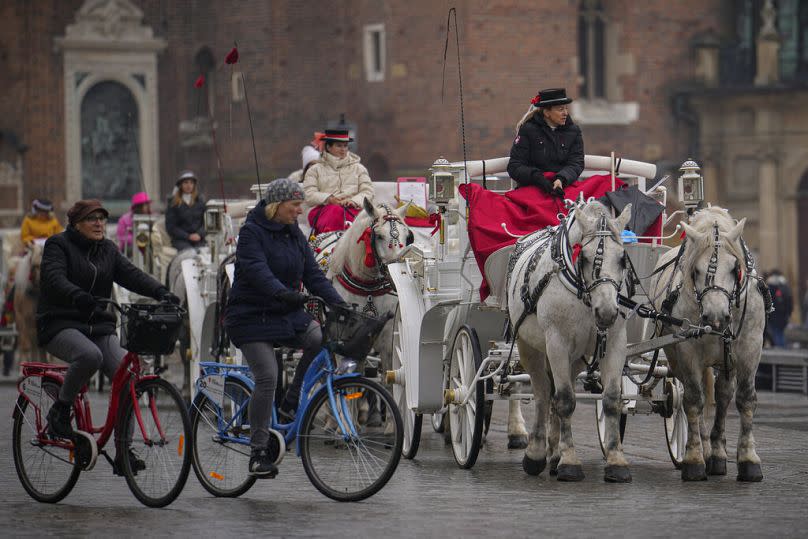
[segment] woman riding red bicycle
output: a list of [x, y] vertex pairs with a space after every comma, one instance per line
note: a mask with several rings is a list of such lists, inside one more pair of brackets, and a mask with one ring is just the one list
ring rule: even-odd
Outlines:
[[[133, 292], [160, 300], [178, 304], [180, 300], [156, 280], [134, 266], [118, 249], [114, 242], [105, 238], [105, 227], [109, 213], [97, 199], [77, 201], [67, 213], [69, 224], [65, 231], [49, 238], [45, 245], [41, 268], [41, 294], [37, 311], [37, 331], [39, 340], [49, 353], [70, 364], [56, 401], [49, 411], [47, 417], [49, 434], [56, 437], [73, 439], [75, 434], [71, 425], [71, 407], [80, 390], [99, 369], [111, 379], [126, 352], [120, 345], [116, 332], [116, 317], [101, 300], [110, 299], [113, 283], [117, 283]], [[136, 469], [144, 469], [146, 464], [129, 449], [129, 456]]]

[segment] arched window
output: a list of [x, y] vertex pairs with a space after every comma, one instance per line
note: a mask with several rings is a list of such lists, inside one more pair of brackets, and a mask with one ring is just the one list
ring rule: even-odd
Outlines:
[[[199, 50], [195, 56], [191, 76], [191, 81], [190, 86], [193, 90], [191, 98], [189, 101], [190, 110], [188, 115], [192, 118], [213, 116], [214, 112], [215, 66], [215, 60], [212, 52], [207, 46]], [[195, 84], [200, 80], [204, 81], [202, 85]]]
[[132, 92], [123, 84], [113, 81], [103, 81], [91, 87], [84, 96], [81, 105], [81, 198], [100, 198], [114, 214], [118, 209], [128, 207], [131, 196], [141, 189], [141, 168], [139, 146], [139, 126], [138, 107]]
[[585, 99], [607, 99], [606, 82], [606, 24], [603, 6], [601, 0], [581, 0], [578, 24], [578, 32], [579, 42], [578, 46], [579, 66], [579, 71], [581, 82], [581, 97]]

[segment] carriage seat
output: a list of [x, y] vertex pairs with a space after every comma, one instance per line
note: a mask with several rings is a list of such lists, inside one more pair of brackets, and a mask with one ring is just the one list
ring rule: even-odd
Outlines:
[[507, 309], [507, 288], [508, 267], [511, 255], [516, 245], [510, 245], [499, 249], [490, 255], [489, 255], [485, 262], [484, 269], [484, 274], [490, 289], [490, 294], [485, 303], [497, 305], [503, 310]]
[[[384, 203], [388, 204], [392, 208], [397, 207], [398, 203], [395, 198], [397, 191], [397, 183], [394, 181], [373, 181], [374, 193], [374, 198], [372, 202], [376, 205]], [[304, 205], [305, 211], [298, 218], [298, 225], [307, 237], [310, 229], [308, 218], [308, 212], [312, 209], [309, 205]]]

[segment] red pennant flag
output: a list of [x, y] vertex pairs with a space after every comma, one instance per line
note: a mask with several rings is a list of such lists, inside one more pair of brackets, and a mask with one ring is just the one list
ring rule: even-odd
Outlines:
[[234, 64], [238, 62], [239, 56], [239, 55], [237, 47], [233, 47], [230, 52], [226, 55], [225, 62], [227, 64]]
[[194, 84], [195, 89], [196, 88], [201, 88], [205, 83], [205, 78], [204, 74], [200, 74], [198, 78], [196, 80]]

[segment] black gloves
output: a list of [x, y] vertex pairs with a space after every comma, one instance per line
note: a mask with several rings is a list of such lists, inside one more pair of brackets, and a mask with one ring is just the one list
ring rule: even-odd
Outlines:
[[181, 301], [179, 297], [172, 293], [166, 290], [159, 295], [159, 301], [166, 303], [169, 303], [175, 305], [180, 305]]
[[291, 290], [285, 290], [276, 294], [276, 298], [287, 305], [287, 307], [294, 309], [302, 308], [305, 304], [307, 297], [303, 294], [299, 292]]
[[563, 199], [565, 194], [564, 191], [563, 187], [554, 187], [551, 193], [553, 197], [554, 196]]
[[97, 305], [96, 299], [89, 293], [85, 291], [81, 291], [74, 299], [74, 303], [79, 310], [85, 312], [90, 312], [94, 310]]

